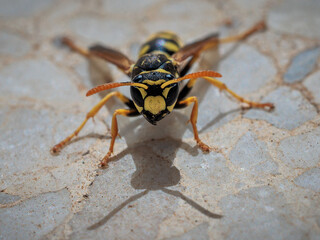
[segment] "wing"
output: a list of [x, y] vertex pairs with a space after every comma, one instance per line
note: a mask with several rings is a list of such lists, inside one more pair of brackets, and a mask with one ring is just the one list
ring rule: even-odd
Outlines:
[[70, 39], [66, 37], [62, 37], [62, 43], [66, 45], [72, 50], [86, 57], [95, 56], [99, 58], [103, 59], [115, 65], [124, 72], [129, 75], [131, 70], [131, 66], [135, 63], [131, 60], [125, 55], [119, 51], [100, 45], [99, 44], [91, 46], [89, 49], [83, 48], [77, 45]]
[[185, 60], [190, 57], [195, 57], [197, 58], [201, 52], [205, 50], [216, 46], [219, 44], [219, 40], [217, 32], [209, 35], [204, 38], [189, 44], [183, 47], [177, 52], [172, 56], [174, 60], [178, 62], [178, 64], [179, 64]]
[[125, 55], [119, 51], [106, 47], [99, 45], [95, 45], [91, 47], [90, 46], [89, 51], [90, 55], [94, 55], [95, 56], [103, 59], [115, 65], [127, 74], [130, 72], [131, 65], [135, 63]]

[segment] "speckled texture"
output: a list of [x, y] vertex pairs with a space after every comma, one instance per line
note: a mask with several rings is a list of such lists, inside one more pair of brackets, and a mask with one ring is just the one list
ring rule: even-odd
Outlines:
[[[190, 0], [119, 1], [103, 0], [81, 1], [47, 0], [0, 0], [0, 239], [230, 239], [320, 239], [320, 118], [319, 1], [267, 0], [194, 1]], [[153, 127], [141, 117], [127, 119], [119, 116], [120, 138], [116, 140], [114, 156], [107, 169], [98, 169], [99, 161], [107, 152], [110, 141], [110, 126], [113, 110], [124, 106], [117, 100], [112, 100], [99, 112], [94, 121], [90, 120], [80, 134], [56, 156], [50, 155], [50, 148], [75, 129], [90, 109], [104, 94], [85, 98], [85, 92], [93, 86], [108, 81], [128, 81], [127, 77], [115, 67], [102, 61], [87, 60], [63, 47], [57, 40], [59, 36], [68, 35], [84, 46], [99, 42], [118, 49], [135, 60], [140, 45], [151, 34], [159, 30], [173, 30], [187, 43], [218, 30], [221, 36], [229, 36], [242, 32], [261, 19], [264, 15], [269, 28], [239, 43], [225, 44], [204, 54], [192, 70], [216, 70], [224, 76], [220, 79], [234, 91], [251, 100], [273, 102], [276, 108], [270, 112], [254, 109], [246, 110], [233, 98], [200, 80], [190, 94], [200, 98], [198, 125], [200, 138], [212, 148], [210, 153], [202, 153], [195, 144], [191, 125], [187, 123], [192, 108], [175, 111]], [[233, 21], [229, 26], [222, 24], [228, 19]], [[129, 94], [128, 88], [121, 88], [125, 94]]]
[[294, 57], [290, 66], [288, 70], [285, 74], [284, 77], [284, 81], [288, 83], [294, 83], [298, 81], [300, 81], [305, 78], [305, 76], [311, 72], [314, 68], [316, 64], [320, 54], [320, 47], [316, 47], [314, 48], [308, 49], [300, 53], [296, 56]]

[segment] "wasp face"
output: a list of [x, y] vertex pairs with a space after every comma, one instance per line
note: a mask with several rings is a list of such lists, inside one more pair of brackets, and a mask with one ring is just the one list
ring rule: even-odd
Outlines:
[[177, 83], [168, 86], [162, 89], [161, 86], [164, 83], [177, 77], [178, 75], [176, 68], [172, 62], [163, 54], [155, 54], [149, 55], [147, 54], [140, 58], [133, 70], [133, 77], [132, 81], [135, 82], [142, 83], [148, 86], [148, 89], [137, 87], [131, 87], [131, 95], [134, 103], [137, 109], [150, 123], [154, 125], [172, 111], [175, 105], [179, 92], [179, 87]]

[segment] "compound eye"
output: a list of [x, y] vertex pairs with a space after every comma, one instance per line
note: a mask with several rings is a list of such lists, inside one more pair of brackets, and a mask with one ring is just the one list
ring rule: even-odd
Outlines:
[[170, 80], [174, 79], [174, 76], [170, 74], [167, 74], [166, 77], [166, 79]]
[[139, 89], [135, 87], [130, 87], [130, 91], [131, 93], [132, 99], [138, 106], [143, 107], [144, 103], [144, 102], [143, 98]]

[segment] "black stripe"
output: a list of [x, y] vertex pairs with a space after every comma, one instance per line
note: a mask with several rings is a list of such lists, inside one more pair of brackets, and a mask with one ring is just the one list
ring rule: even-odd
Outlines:
[[174, 54], [175, 52], [176, 51], [171, 51], [166, 48], [164, 46], [166, 42], [169, 42], [175, 44], [179, 49], [179, 45], [178, 42], [172, 39], [168, 39], [159, 37], [157, 39], [157, 37], [149, 41], [142, 45], [141, 49], [147, 45], [149, 45], [149, 48], [147, 52], [143, 54], [149, 53], [155, 51], [161, 51], [166, 53], [170, 55]]

